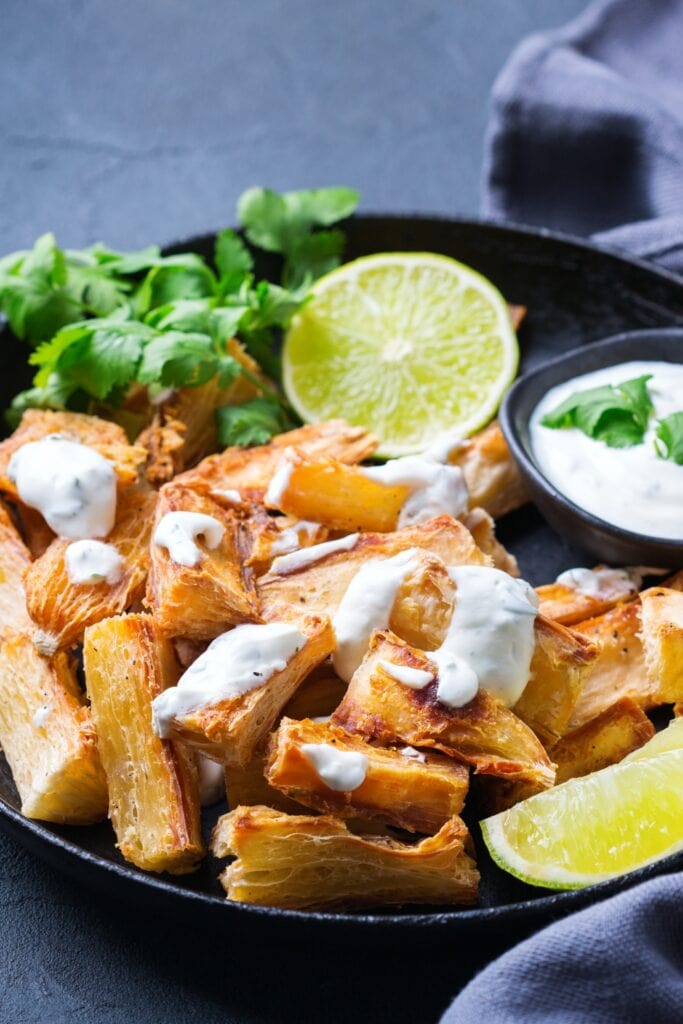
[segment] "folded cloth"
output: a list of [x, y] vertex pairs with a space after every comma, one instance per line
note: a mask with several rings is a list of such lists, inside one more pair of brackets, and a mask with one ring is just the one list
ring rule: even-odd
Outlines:
[[[599, 0], [565, 28], [533, 35], [516, 49], [494, 86], [484, 168], [483, 212], [486, 216], [586, 235], [683, 272], [683, 0]], [[542, 1024], [641, 1024], [683, 1021], [683, 873], [654, 879], [545, 928], [492, 963], [461, 992], [442, 1019], [442, 1024]]]
[[657, 261], [672, 270], [683, 271], [683, 0], [598, 0], [566, 27], [529, 36], [514, 52], [493, 87], [491, 116], [485, 151], [482, 211], [487, 216], [592, 236], [596, 240]]
[[441, 1019], [441, 1024], [662, 1024], [683, 1021], [683, 915], [675, 909], [683, 896], [683, 875], [675, 874], [657, 878], [575, 914], [548, 927], [493, 962], [464, 989]]

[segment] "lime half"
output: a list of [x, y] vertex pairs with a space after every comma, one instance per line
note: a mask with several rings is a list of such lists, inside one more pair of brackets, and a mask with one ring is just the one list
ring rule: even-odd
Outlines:
[[506, 302], [493, 285], [470, 268], [448, 257], [427, 253], [384, 253], [361, 258], [338, 268], [315, 283], [311, 300], [294, 318], [285, 340], [283, 355], [283, 381], [289, 401], [304, 420], [310, 422], [340, 417], [373, 431], [381, 440], [379, 455], [392, 456], [422, 451], [447, 432], [461, 432], [464, 437], [487, 423], [496, 411], [502, 396], [516, 374], [519, 353]]
[[574, 779], [521, 802], [508, 810], [484, 820], [481, 824], [484, 839], [493, 858], [501, 868], [530, 884], [555, 889], [581, 888], [628, 872], [683, 849], [683, 749], [659, 754], [651, 758], [618, 763], [579, 779]]

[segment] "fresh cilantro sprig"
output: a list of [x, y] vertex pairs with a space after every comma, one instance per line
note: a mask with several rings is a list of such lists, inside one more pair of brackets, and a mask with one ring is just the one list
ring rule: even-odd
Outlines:
[[674, 462], [679, 465], [683, 465], [683, 412], [676, 412], [663, 419], [659, 420], [656, 431], [655, 447], [659, 456]]
[[576, 427], [591, 438], [602, 441], [610, 447], [623, 448], [642, 443], [653, 408], [647, 385], [652, 375], [643, 376], [615, 385], [607, 385], [576, 392], [543, 417], [541, 422], [544, 426], [557, 429]]
[[[251, 246], [282, 255], [282, 283], [255, 279], [253, 254], [238, 233], [226, 228], [216, 236], [213, 267], [196, 252], [163, 256], [156, 245], [125, 254], [98, 244], [84, 250], [61, 250], [52, 234], [41, 236], [30, 251], [13, 253], [0, 261], [0, 307], [15, 334], [36, 348], [28, 360], [37, 370], [32, 387], [16, 396], [7, 415], [13, 425], [29, 407], [87, 411], [104, 406], [115, 409], [123, 404], [133, 388], [145, 385], [152, 396], [165, 388], [196, 387], [215, 377], [225, 388], [241, 374], [250, 375], [227, 351], [227, 341], [236, 335], [268, 375], [279, 381], [279, 337], [297, 310], [308, 300], [311, 282], [340, 263], [345, 235], [329, 227], [352, 214], [359, 196], [350, 189], [332, 188], [278, 194], [266, 189], [250, 189], [238, 202], [238, 215]], [[223, 444], [259, 444], [292, 423], [283, 399], [257, 379], [262, 396], [239, 407], [218, 409], [219, 435]]]

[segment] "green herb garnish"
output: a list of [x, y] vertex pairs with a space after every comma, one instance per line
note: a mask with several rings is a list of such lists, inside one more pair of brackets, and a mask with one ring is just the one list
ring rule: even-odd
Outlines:
[[615, 385], [602, 386], [574, 393], [541, 420], [542, 425], [556, 429], [575, 427], [593, 439], [600, 440], [609, 446], [618, 448], [629, 447], [642, 443], [653, 407], [646, 383], [652, 375], [643, 376]]
[[683, 465], [683, 412], [676, 412], [657, 423], [655, 446], [659, 456], [674, 462], [679, 465]]

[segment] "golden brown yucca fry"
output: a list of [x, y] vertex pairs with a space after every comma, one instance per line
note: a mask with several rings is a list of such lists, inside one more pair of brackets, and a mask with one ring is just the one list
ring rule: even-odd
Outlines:
[[166, 549], [153, 542], [150, 547], [151, 565], [148, 579], [146, 599], [153, 612], [159, 628], [168, 635], [199, 639], [213, 638], [237, 623], [260, 621], [252, 571], [243, 565], [244, 543], [241, 523], [237, 514], [219, 505], [208, 496], [173, 482], [163, 486], [159, 492], [155, 522], [155, 528], [167, 512], [184, 511], [207, 515], [219, 521], [225, 530], [219, 546], [211, 551], [198, 541], [203, 556], [197, 566], [183, 566], [173, 561]]
[[335, 644], [334, 633], [330, 621], [313, 615], [296, 623], [307, 639], [282, 671], [275, 673], [260, 687], [188, 713], [173, 720], [171, 724], [172, 735], [219, 762], [228, 765], [246, 766], [260, 742], [271, 729], [283, 708], [301, 683], [313, 669], [333, 652]]
[[663, 587], [654, 587], [640, 593], [642, 627], [641, 636], [643, 643], [646, 668], [656, 701], [662, 703], [673, 703], [683, 700], [683, 592]]
[[138, 437], [135, 443], [147, 449], [150, 455], [146, 473], [148, 481], [158, 487], [206, 455], [218, 449], [215, 411], [220, 406], [240, 404], [262, 393], [256, 382], [265, 379], [260, 368], [235, 338], [227, 341], [227, 352], [250, 374], [251, 380], [241, 374], [229, 387], [221, 388], [217, 377], [198, 387], [177, 389], [163, 402], [153, 407], [152, 419]]
[[32, 632], [38, 651], [47, 655], [81, 641], [85, 627], [105, 618], [118, 614], [135, 605], [143, 597], [149, 565], [149, 545], [157, 495], [146, 486], [126, 488], [119, 496], [115, 524], [106, 542], [115, 547], [124, 560], [121, 579], [117, 583], [77, 584], [70, 581], [65, 563], [65, 553], [70, 542], [57, 537], [44, 554], [30, 565], [25, 575], [26, 603], [33, 625]]
[[[462, 810], [469, 785], [469, 770], [457, 761], [440, 754], [424, 753], [425, 761], [408, 758], [397, 749], [372, 746], [360, 737], [328, 723], [283, 718], [270, 741], [265, 773], [270, 785], [303, 804], [316, 810], [346, 818], [363, 817], [377, 819], [397, 828], [428, 834], [435, 834], [446, 821]], [[301, 748], [306, 744], [327, 744], [339, 751], [358, 753], [367, 758], [367, 771], [363, 781], [354, 791], [338, 792], [327, 786]]]
[[276, 504], [270, 506], [295, 517], [322, 523], [331, 530], [347, 532], [364, 531], [387, 532], [395, 530], [401, 509], [410, 493], [410, 488], [402, 485], [386, 485], [370, 478], [357, 465], [348, 465], [338, 460], [322, 456], [310, 457], [293, 448], [287, 451], [287, 461], [291, 469], [286, 484], [281, 490]]
[[641, 636], [641, 605], [639, 599], [619, 605], [602, 615], [577, 624], [573, 628], [595, 643], [598, 648], [597, 656], [584, 675], [579, 696], [567, 726], [567, 732], [596, 717], [622, 697], [629, 697], [645, 709], [653, 706], [656, 701], [652, 683], [648, 680]]
[[401, 684], [380, 667], [380, 660], [434, 672], [437, 668], [424, 652], [409, 646], [387, 631], [377, 631], [373, 636], [367, 655], [353, 676], [344, 699], [332, 717], [332, 722], [383, 746], [401, 742], [421, 748], [428, 747], [438, 750], [474, 767], [476, 772], [532, 782], [544, 788], [551, 786], [554, 780], [554, 767], [539, 740], [522, 720], [487, 691], [481, 689], [473, 700], [462, 708], [450, 708], [439, 702], [435, 695], [438, 677], [422, 690], [414, 690]]
[[557, 766], [556, 785], [571, 778], [583, 776], [618, 762], [648, 741], [655, 733], [654, 727], [642, 709], [631, 698], [622, 698], [593, 719], [564, 736], [552, 749], [550, 753]]
[[265, 771], [267, 736], [254, 752], [252, 758], [243, 766], [225, 766], [226, 791], [228, 807], [232, 810], [241, 805], [247, 806], [262, 805], [290, 814], [301, 814], [303, 806], [272, 787], [265, 778]]
[[587, 637], [560, 624], [537, 615], [534, 626], [535, 645], [530, 668], [530, 678], [520, 698], [514, 706], [514, 711], [536, 734], [546, 746], [554, 744], [566, 730], [582, 689], [583, 682], [599, 655], [599, 648]]
[[30, 554], [20, 537], [10, 515], [4, 505], [0, 502], [0, 635], [9, 631], [27, 634], [31, 633], [31, 624], [26, 607], [25, 592], [23, 582], [24, 573], [31, 564]]
[[[588, 619], [594, 618], [608, 611], [619, 603], [631, 600], [637, 596], [637, 588], [633, 582], [630, 586], [614, 586], [598, 595], [583, 593], [565, 584], [555, 582], [535, 588], [540, 602], [539, 611], [548, 618], [569, 626], [574, 625]], [[607, 568], [603, 565], [597, 565], [596, 570]]]
[[83, 702], [70, 659], [63, 653], [51, 661], [40, 656], [28, 635], [8, 632], [0, 642], [0, 741], [20, 795], [22, 812], [26, 817], [67, 824], [87, 824], [103, 820], [107, 810], [107, 784], [98, 753], [97, 740], [90, 712]]
[[293, 719], [315, 718], [331, 715], [342, 699], [346, 690], [346, 683], [336, 675], [329, 661], [325, 661], [310, 673], [301, 684], [283, 709], [283, 715]]
[[378, 446], [378, 440], [363, 428], [352, 426], [342, 420], [332, 420], [305, 426], [274, 437], [268, 444], [247, 449], [232, 447], [217, 455], [209, 456], [192, 469], [180, 475], [176, 482], [205, 491], [213, 489], [235, 489], [251, 500], [261, 501], [277, 468], [285, 448], [292, 446], [308, 456], [326, 456], [350, 464], [358, 463], [371, 456]]
[[[325, 526], [311, 522], [306, 522], [287, 516], [272, 516], [261, 505], [251, 505], [244, 520], [244, 530], [247, 538], [248, 554], [244, 563], [251, 568], [257, 576], [263, 575], [269, 568], [274, 558], [285, 553], [324, 542], [330, 534]], [[216, 501], [221, 502], [220, 494], [213, 492]]]
[[520, 576], [519, 566], [515, 557], [502, 544], [495, 535], [495, 523], [491, 515], [482, 508], [474, 507], [459, 517], [474, 538], [475, 542], [482, 552], [489, 557], [493, 566], [516, 578]]
[[220, 880], [230, 900], [293, 909], [335, 908], [411, 904], [470, 904], [476, 901], [479, 877], [474, 861], [466, 851], [469, 844], [469, 832], [460, 818], [451, 818], [437, 834], [414, 844], [406, 844], [380, 837], [371, 838], [355, 835], [340, 821], [330, 816], [286, 815], [266, 807], [239, 807], [220, 818], [213, 834], [212, 849], [217, 858], [234, 855], [238, 858], [223, 871]]
[[305, 610], [310, 608], [319, 614], [334, 615], [351, 580], [362, 564], [373, 558], [387, 558], [411, 548], [417, 548], [437, 556], [448, 565], [489, 564], [487, 557], [479, 550], [468, 530], [458, 521], [445, 514], [417, 526], [406, 527], [391, 533], [361, 533], [351, 549], [330, 553], [322, 559], [286, 574], [271, 571], [260, 578], [257, 585], [265, 616], [271, 606], [285, 604]]
[[151, 705], [155, 697], [178, 680], [179, 670], [170, 641], [162, 635], [149, 615], [124, 615], [103, 620], [85, 630], [84, 663], [87, 687], [97, 730], [99, 751], [109, 784], [109, 812], [119, 848], [126, 859], [146, 870], [179, 874], [193, 871], [204, 853], [201, 835], [197, 769], [193, 755], [174, 740], [161, 739], [153, 733]]
[[460, 466], [463, 471], [469, 492], [471, 507], [483, 507], [492, 517], [497, 518], [525, 504], [528, 500], [520, 475], [497, 422], [494, 421], [481, 431], [462, 443], [451, 452], [449, 463]]

